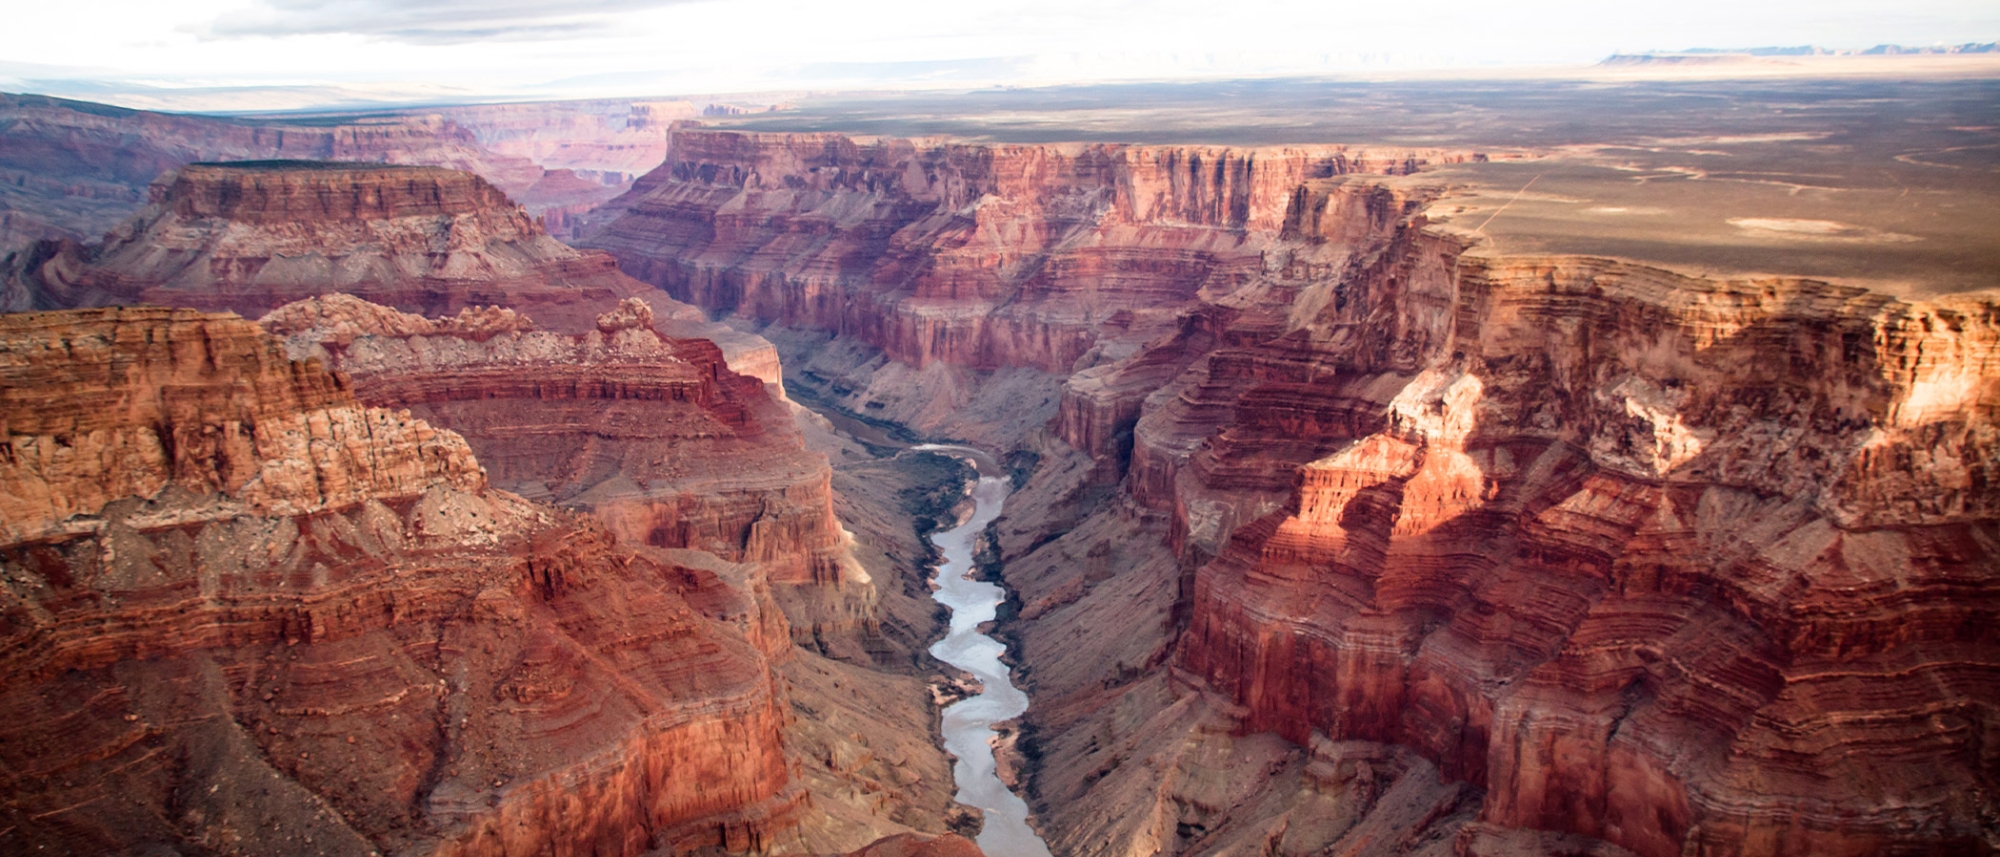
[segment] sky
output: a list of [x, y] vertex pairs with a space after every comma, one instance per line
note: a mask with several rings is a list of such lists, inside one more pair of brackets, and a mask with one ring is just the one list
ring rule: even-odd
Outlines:
[[1777, 0], [1690, 0], [1607, 3], [1602, 0], [1430, 0], [1421, 4], [1322, 0], [1010, 0], [983, 3], [946, 0], [158, 0], [0, 0], [0, 19], [12, 35], [0, 47], [0, 90], [39, 92], [145, 107], [218, 110], [299, 107], [375, 100], [400, 103], [530, 98], [608, 97], [842, 89], [1030, 85], [1109, 80], [1218, 78], [1589, 64], [1617, 52], [1814, 44], [1834, 48], [1986, 42], [2000, 38], [2000, 4], [1990, 0]]

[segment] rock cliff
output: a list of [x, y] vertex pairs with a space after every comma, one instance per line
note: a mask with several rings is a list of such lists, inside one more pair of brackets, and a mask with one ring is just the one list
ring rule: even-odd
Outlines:
[[189, 165], [156, 184], [153, 205], [109, 235], [102, 245], [65, 245], [42, 252], [46, 258], [19, 271], [13, 309], [147, 302], [261, 314], [293, 300], [331, 291], [347, 291], [387, 304], [444, 313], [475, 304], [536, 305], [581, 327], [602, 308], [592, 307], [643, 292], [643, 287], [620, 276], [605, 256], [580, 254], [547, 236], [537, 222], [488, 183], [472, 174], [444, 169], [315, 162], [243, 162]]
[[[453, 319], [432, 320], [387, 309], [342, 293], [289, 304], [264, 317], [263, 327], [286, 339], [296, 358], [314, 357], [351, 378], [357, 399], [375, 406], [404, 409], [463, 435], [498, 486], [592, 512], [626, 543], [705, 551], [730, 562], [756, 563], [763, 579], [782, 587], [852, 588], [863, 599], [868, 576], [848, 554], [850, 540], [834, 516], [826, 457], [806, 450], [790, 412], [759, 380], [729, 370], [718, 348], [704, 339], [671, 339], [656, 332], [650, 306], [635, 297], [599, 317], [595, 329], [576, 335], [536, 329], [527, 315], [511, 310], [466, 310]], [[801, 635], [814, 632], [807, 606], [798, 604]]]
[[[1991, 725], [1995, 651], [1979, 629], [2000, 605], [1995, 558], [2000, 319], [1987, 299], [1909, 304], [1807, 281], [1709, 282], [1594, 259], [1467, 257], [1451, 235], [1415, 238], [1405, 263], [1349, 280], [1349, 301], [1294, 338], [1217, 359], [1178, 404], [1220, 403], [1238, 414], [1175, 470], [1171, 513], [1184, 552], [1220, 554], [1197, 574], [1179, 661], [1246, 708], [1245, 725], [1304, 742], [1311, 733], [1407, 745], [1488, 794], [1481, 818], [1496, 825], [1586, 833], [1640, 853], [1875, 853], [1902, 848], [1976, 848], [1995, 768], [1976, 737]], [[1236, 474], [1250, 461], [1296, 475], [1281, 491]], [[1140, 420], [1140, 445], [1173, 433], [1168, 405]], [[1269, 419], [1307, 416], [1317, 405], [1340, 415], [1304, 434]]]
[[1032, 784], [1053, 846], [1063, 853], [1349, 853], [1390, 836], [1415, 851], [1493, 853], [1536, 847], [1650, 854], [1791, 854], [1976, 851], [1994, 847], [1999, 763], [1990, 754], [2000, 650], [1984, 631], [1999, 606], [2000, 309], [1989, 294], [1916, 302], [1800, 279], [1710, 280], [1605, 258], [1495, 255], [1478, 235], [1428, 224], [1423, 210], [1452, 191], [1424, 181], [1422, 164], [1475, 155], [1091, 146], [994, 146], [686, 130], [674, 134], [666, 163], [610, 208], [624, 213], [592, 238], [631, 272], [701, 306], [771, 324], [791, 370], [844, 406], [947, 434], [1005, 411], [1033, 411], [1049, 428], [982, 438], [1035, 452], [1043, 463], [996, 529], [1024, 621], [1014, 631], [1036, 701], [1026, 726], [1044, 761]]
[[8, 444], [0, 469], [10, 504], [0, 545], [0, 666], [7, 717], [2, 841], [9, 852], [94, 853], [166, 848], [185, 853], [637, 854], [654, 848], [760, 848], [789, 826], [802, 801], [781, 750], [782, 696], [765, 659], [738, 628], [759, 606], [713, 574], [649, 549], [625, 547], [595, 522], [492, 489], [464, 441], [407, 414], [359, 405], [342, 381], [311, 363], [290, 362], [276, 340], [234, 316], [144, 307], [0, 316]]
[[[367, 572], [354, 587], [307, 594], [397, 623], [411, 574], [443, 574], [428, 638], [387, 625], [367, 631], [422, 656], [384, 668], [475, 694], [447, 711], [445, 690], [415, 699], [443, 733], [406, 766], [386, 751], [407, 743], [295, 748], [346, 766], [421, 769], [415, 785], [349, 777], [341, 789], [390, 796], [350, 807], [313, 780], [288, 793], [341, 818], [369, 849], [495, 853], [582, 850], [630, 854], [653, 848], [840, 852], [889, 834], [947, 831], [948, 765], [928, 739], [929, 698], [908, 653], [882, 641], [876, 590], [834, 513], [826, 458], [807, 449], [780, 390], [730, 363], [776, 378], [775, 356], [763, 341], [702, 321], [699, 313], [617, 272], [608, 257], [569, 250], [478, 176], [432, 168], [286, 162], [187, 167], [160, 185], [156, 204], [103, 246], [64, 246], [16, 280], [46, 303], [138, 300], [260, 312], [273, 338], [237, 319], [154, 307], [9, 315], [8, 320], [54, 319], [55, 332], [26, 329], [3, 415], [24, 468], [5, 476], [17, 539], [66, 544], [107, 528], [170, 528], [227, 547], [233, 531], [200, 528], [249, 516], [289, 520], [267, 538], [256, 585], [317, 586]], [[94, 613], [71, 626], [76, 646], [107, 654], [118, 693], [152, 693], [186, 648], [236, 669], [200, 641], [117, 644]], [[312, 710], [350, 714], [372, 661], [341, 657], [318, 665]], [[152, 557], [180, 592], [220, 559], [132, 543], [130, 557]], [[229, 836], [263, 805], [235, 793], [203, 806], [230, 831], [175, 821], [178, 836]], [[80, 836], [103, 845], [169, 835], [117, 821]], [[477, 726], [481, 694], [544, 719]], [[460, 523], [409, 559], [387, 532], [425, 533]], [[65, 326], [100, 317], [169, 320], [74, 335]], [[881, 721], [907, 725], [911, 740], [860, 734]], [[588, 600], [541, 613], [506, 599]], [[303, 849], [298, 839], [234, 847], [250, 852]], [[84, 842], [34, 823], [36, 842]], [[356, 293], [439, 316], [426, 317], [356, 298]], [[811, 726], [795, 728], [794, 710], [815, 712]], [[77, 402], [111, 401], [84, 419]], [[116, 526], [85, 506], [114, 506]]]
[[655, 325], [672, 336], [707, 338], [721, 346], [734, 366], [774, 382], [776, 357], [766, 342], [705, 321], [700, 312], [618, 272], [614, 261], [602, 253], [578, 252], [549, 236], [541, 223], [476, 174], [439, 168], [311, 161], [261, 161], [192, 165], [163, 176], [152, 186], [153, 203], [96, 244], [45, 242], [12, 258], [0, 296], [0, 309], [21, 310], [138, 303], [230, 310], [255, 318], [290, 302], [332, 292], [350, 293], [380, 304], [435, 317], [490, 304], [528, 311], [546, 328], [578, 333], [594, 329], [597, 317], [629, 298], [641, 298], [655, 308]]

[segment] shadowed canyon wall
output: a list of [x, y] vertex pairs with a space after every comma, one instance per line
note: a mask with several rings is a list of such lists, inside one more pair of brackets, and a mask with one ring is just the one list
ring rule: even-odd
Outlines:
[[[1032, 781], [1052, 846], [1069, 853], [1358, 853], [1388, 835], [1423, 853], [1502, 853], [1527, 846], [1644, 854], [1858, 854], [1994, 848], [2000, 651], [1986, 632], [1999, 608], [2000, 312], [1990, 294], [1914, 302], [1796, 278], [1716, 281], [1599, 258], [1496, 256], [1477, 235], [1427, 224], [1423, 207], [1451, 191], [1425, 182], [1422, 165], [1477, 154], [958, 144], [680, 129], [662, 166], [609, 208], [622, 214], [592, 237], [631, 273], [709, 310], [767, 325], [803, 384], [828, 382], [820, 364], [853, 369], [823, 386], [846, 404], [941, 434], [1035, 399], [980, 396], [1038, 372], [1046, 427], [986, 439], [1037, 453], [1042, 463], [996, 531], [1024, 620], [1015, 632], [1036, 701], [1027, 721], [1044, 759]], [[921, 380], [942, 372], [964, 417], [935, 417], [859, 379], [863, 373]]]

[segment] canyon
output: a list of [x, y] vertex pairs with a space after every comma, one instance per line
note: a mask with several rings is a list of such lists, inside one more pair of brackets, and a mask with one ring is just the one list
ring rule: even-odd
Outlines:
[[[74, 853], [161, 846], [182, 853], [641, 853], [695, 850], [963, 854], [944, 756], [928, 737], [935, 675], [915, 655], [932, 621], [904, 581], [925, 573], [923, 552], [861, 551], [836, 517], [827, 457], [808, 449], [789, 402], [762, 378], [770, 351], [551, 239], [523, 210], [475, 175], [432, 168], [285, 162], [183, 167], [149, 208], [103, 245], [60, 243], [44, 265], [15, 269], [11, 293], [27, 307], [109, 303], [200, 304], [10, 312], [6, 334], [8, 697], [26, 730], [8, 733], [7, 849]], [[899, 471], [883, 480], [907, 493], [939, 489]]]
[[1006, 578], [1021, 602], [1011, 628], [1032, 697], [1033, 805], [1056, 853], [1359, 853], [1390, 837], [1405, 851], [1489, 854], [1544, 847], [1644, 854], [1858, 854], [1993, 847], [1994, 610], [1999, 327], [1991, 292], [1909, 301], [1864, 288], [1784, 277], [1711, 278], [1601, 257], [1496, 252], [1480, 231], [1426, 216], [1453, 196], [1426, 168], [1490, 159], [1480, 151], [963, 144], [688, 128], [586, 243], [616, 255], [627, 272], [772, 340], [794, 385], [848, 409], [1038, 460], [995, 529]]
[[[182, 118], [7, 95], [12, 188], [0, 320], [0, 569], [6, 574], [0, 846], [60, 853], [843, 853], [900, 857], [1062, 855], [1977, 854], [2000, 848], [2000, 406], [2000, 308], [1972, 213], [1959, 225], [1864, 211], [1885, 185], [1787, 203], [1722, 171], [1798, 166], [1767, 148], [1797, 120], [1720, 118], [1709, 137], [1634, 136], [1600, 148], [1523, 133], [1498, 143], [1442, 132], [1321, 144], [1122, 143], [1103, 130], [1045, 141], [839, 134], [807, 112], [698, 120], [682, 100], [456, 107], [393, 117]], [[980, 740], [945, 709], [1010, 696], [1009, 678], [1031, 701], [992, 735], [994, 776], [1025, 801], [1032, 835], [956, 804], [948, 740]], [[1814, 136], [1824, 171], [1858, 170], [1907, 145]], [[1897, 160], [1898, 182], [1946, 201], [1985, 192], [1984, 175], [1903, 181], [1923, 166]], [[926, 654], [949, 625], [957, 649], [1006, 650], [967, 675]], [[998, 597], [991, 622], [947, 620], [924, 580], [942, 558], [939, 600], [974, 611]], [[1694, 204], [1680, 232], [1616, 218]], [[61, 188], [120, 162], [100, 204]], [[978, 471], [941, 455], [925, 441], [989, 452]], [[1844, 220], [1808, 236], [1805, 215]]]

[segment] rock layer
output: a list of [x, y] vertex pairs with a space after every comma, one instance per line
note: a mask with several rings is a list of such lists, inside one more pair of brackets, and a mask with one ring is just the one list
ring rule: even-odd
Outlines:
[[634, 297], [653, 306], [657, 328], [677, 338], [708, 338], [722, 347], [731, 364], [768, 381], [776, 381], [775, 353], [761, 340], [706, 321], [700, 312], [616, 271], [616, 262], [602, 253], [576, 251], [549, 236], [539, 221], [475, 174], [438, 168], [313, 161], [265, 161], [192, 165], [164, 176], [153, 186], [153, 204], [97, 244], [50, 241], [13, 256], [0, 297], [0, 309], [19, 310], [144, 303], [233, 311], [255, 318], [290, 302], [328, 293], [345, 293], [421, 315], [438, 316], [493, 304], [530, 312], [545, 327], [577, 334], [594, 329], [597, 316]]
[[263, 319], [264, 328], [285, 337], [298, 357], [314, 356], [351, 378], [357, 398], [380, 407], [401, 408], [462, 433], [501, 487], [593, 511], [627, 543], [705, 551], [732, 562], [759, 563], [774, 584], [865, 584], [867, 577], [847, 554], [848, 539], [834, 517], [826, 458], [806, 450], [788, 409], [768, 394], [762, 381], [730, 371], [716, 346], [706, 340], [666, 338], [655, 331], [650, 306], [634, 298], [598, 318], [596, 329], [577, 335], [534, 330], [527, 316], [511, 311], [468, 312], [441, 322], [388, 310], [342, 294], [284, 306]]
[[309, 162], [248, 162], [186, 167], [156, 185], [154, 204], [96, 246], [52, 246], [16, 270], [11, 309], [145, 302], [262, 314], [294, 300], [332, 291], [350, 292], [383, 304], [441, 314], [482, 303], [539, 309], [546, 322], [584, 328], [596, 314], [623, 298], [647, 293], [646, 287], [618, 274], [607, 256], [578, 253], [552, 239], [526, 212], [476, 175], [444, 169]]
[[[1158, 754], [1137, 780], [1111, 774], [1131, 756], [1216, 727], [1335, 742], [1466, 785], [1429, 820], [1353, 819], [1354, 831], [1447, 829], [1443, 846], [1480, 854], [1536, 843], [1650, 855], [1981, 851], [1995, 846], [1997, 648], [1984, 632], [1999, 607], [2000, 307], [1983, 295], [1918, 303], [1801, 279], [1710, 280], [1602, 258], [1494, 255], [1473, 235], [1427, 225], [1423, 208], [1449, 190], [1400, 176], [1445, 153], [1383, 159], [1348, 154], [1093, 146], [981, 146], [681, 130], [665, 163], [611, 208], [625, 212], [595, 237], [630, 271], [706, 308], [836, 335], [820, 359], [915, 379], [952, 367], [968, 389], [1034, 370], [1062, 383], [1049, 439], [1025, 439], [1046, 463], [998, 534], [1022, 602], [1021, 652], [1034, 687], [1033, 740], [1064, 752], [1036, 782], [1051, 838], [1090, 853], [1231, 853], [1243, 832], [1277, 820], [1170, 784], [1201, 756]], [[1097, 826], [1138, 789], [1173, 824]], [[828, 383], [847, 406], [904, 416], [901, 402]], [[1174, 714], [1211, 695], [1215, 719]], [[1479, 823], [1452, 807], [1476, 797]], [[1158, 682], [1171, 664], [1189, 683]], [[1132, 542], [1158, 537], [1164, 557]]]
[[1121, 146], [985, 146], [886, 140], [860, 143], [834, 134], [751, 134], [680, 128], [671, 137], [666, 162], [603, 212], [621, 215], [584, 241], [613, 252], [627, 271], [697, 305], [776, 323], [848, 333], [917, 369], [938, 361], [978, 369], [1031, 367], [1067, 375], [1107, 328], [1126, 328], [1167, 317], [1203, 289], [1251, 274], [1260, 264], [1252, 236], [1282, 229], [1292, 189], [1307, 178], [1354, 173], [1408, 173], [1429, 160], [1471, 157], [1455, 153], [1285, 149], [1249, 150]]
[[[1910, 306], [1858, 291], [1800, 282], [1712, 283], [1588, 259], [1458, 258], [1450, 265], [1392, 270], [1359, 280], [1347, 316], [1324, 314], [1329, 328], [1373, 332], [1305, 347], [1251, 348], [1224, 399], [1243, 411], [1258, 397], [1330, 402], [1367, 418], [1317, 433], [1311, 449], [1242, 418], [1209, 439], [1177, 481], [1177, 513], [1190, 548], [1213, 544], [1222, 554], [1198, 574], [1181, 661], [1248, 708], [1248, 724], [1303, 741], [1310, 732], [1413, 746], [1451, 775], [1489, 789], [1484, 819], [1506, 826], [1581, 832], [1642, 853], [1868, 853], [1907, 847], [1972, 847], [1987, 835], [1977, 820], [1995, 768], [1976, 737], [1994, 723], [1995, 652], [1979, 630], [1996, 609], [1995, 406], [2000, 385], [1994, 305], [1983, 300]], [[1281, 510], [1244, 521], [1222, 545], [1190, 517], [1197, 498], [1240, 492], [1226, 463], [1275, 454], [1299, 475]], [[1948, 409], [1911, 408], [1941, 382], [1957, 397]], [[1429, 291], [1447, 300], [1435, 315], [1398, 305]], [[1450, 237], [1424, 236], [1413, 250], [1458, 255]], [[1389, 315], [1438, 322], [1408, 331], [1369, 318]], [[1316, 395], [1297, 386], [1316, 373], [1326, 377]]]
[[67, 853], [171, 848], [186, 853], [640, 853], [655, 847], [757, 849], [785, 828], [800, 806], [780, 747], [781, 697], [764, 659], [736, 627], [759, 606], [711, 574], [644, 550], [634, 553], [593, 522], [489, 488], [462, 440], [406, 415], [357, 405], [342, 382], [312, 364], [287, 361], [278, 343], [244, 320], [182, 310], [122, 309], [5, 316], [0, 322], [8, 377], [8, 486], [46, 486], [70, 499], [67, 507], [7, 518], [0, 632], [1, 706], [8, 710], [2, 840], [9, 851]]

